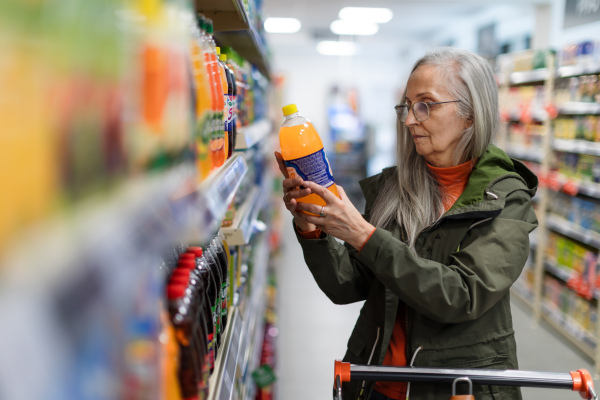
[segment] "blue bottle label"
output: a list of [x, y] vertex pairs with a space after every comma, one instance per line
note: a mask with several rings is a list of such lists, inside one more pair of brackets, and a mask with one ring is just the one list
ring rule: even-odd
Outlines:
[[292, 178], [298, 176], [304, 180], [313, 182], [325, 187], [329, 187], [335, 183], [332, 174], [329, 163], [326, 157], [324, 149], [323, 149], [307, 156], [292, 160], [286, 160], [285, 162], [289, 177]]

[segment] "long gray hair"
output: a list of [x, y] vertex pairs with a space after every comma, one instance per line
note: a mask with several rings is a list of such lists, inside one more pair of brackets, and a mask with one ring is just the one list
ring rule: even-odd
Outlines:
[[[440, 48], [429, 52], [415, 63], [411, 75], [419, 66], [432, 65], [448, 84], [447, 90], [457, 100], [462, 100], [457, 105], [457, 118], [472, 122], [459, 139], [454, 156], [454, 165], [476, 160], [483, 154], [497, 132], [500, 124], [497, 85], [492, 68], [486, 60], [479, 56], [467, 51], [455, 48]], [[442, 194], [434, 177], [428, 170], [424, 157], [418, 154], [409, 130], [405, 124], [397, 120], [397, 174], [386, 181], [371, 210], [370, 221], [375, 226], [385, 228], [395, 221], [403, 228], [406, 243], [415, 253], [415, 241], [422, 230], [433, 224], [440, 218], [444, 211]], [[406, 88], [400, 102], [406, 101]]]

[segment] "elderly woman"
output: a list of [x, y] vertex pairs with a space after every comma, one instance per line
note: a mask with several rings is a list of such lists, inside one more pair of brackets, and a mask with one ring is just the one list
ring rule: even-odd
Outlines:
[[[400, 104], [395, 107], [398, 119], [397, 148], [397, 166], [360, 182], [367, 203], [364, 216], [350, 203], [342, 188], [339, 198], [317, 184], [296, 178], [283, 180], [285, 205], [294, 217], [295, 228], [308, 266], [321, 290], [337, 305], [366, 300], [350, 337], [344, 361], [359, 364], [462, 368], [518, 369], [509, 290], [521, 272], [529, 253], [528, 235], [537, 225], [531, 199], [536, 190], [537, 178], [524, 166], [490, 143], [500, 127], [497, 86], [491, 66], [482, 58], [464, 50], [444, 48], [429, 53], [416, 62], [409, 78]], [[351, 382], [344, 387], [345, 399], [405, 399], [409, 389], [411, 399], [448, 399], [451, 394], [451, 385], [395, 382]], [[519, 388], [475, 385], [473, 389], [476, 399], [521, 399]], [[325, 199], [325, 207], [295, 201], [311, 192]], [[286, 173], [280, 155], [275, 153], [281, 168]]]

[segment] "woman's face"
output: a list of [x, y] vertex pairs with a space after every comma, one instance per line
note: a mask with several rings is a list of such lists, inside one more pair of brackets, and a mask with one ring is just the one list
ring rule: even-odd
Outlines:
[[[422, 122], [415, 118], [412, 108], [405, 122], [415, 143], [417, 153], [423, 156], [428, 163], [436, 167], [448, 167], [453, 166], [454, 152], [461, 135], [469, 125], [466, 121], [457, 115], [458, 102], [430, 106], [429, 118]], [[406, 104], [410, 106], [414, 103], [420, 101], [428, 103], [458, 100], [451, 96], [447, 89], [443, 78], [434, 66], [424, 65], [417, 68], [411, 75], [407, 83], [406, 96]]]

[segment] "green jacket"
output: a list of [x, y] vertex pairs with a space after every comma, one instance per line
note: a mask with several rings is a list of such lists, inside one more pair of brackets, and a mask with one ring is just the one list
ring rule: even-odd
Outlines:
[[[400, 228], [396, 223], [389, 231], [377, 228], [360, 252], [348, 245], [343, 245], [329, 235], [322, 239], [308, 240], [298, 236], [308, 266], [321, 290], [336, 304], [346, 304], [365, 300], [356, 324], [349, 340], [344, 361], [356, 364], [382, 364], [389, 343], [398, 307], [407, 305], [407, 361], [414, 357], [414, 367], [518, 369], [510, 303], [509, 289], [521, 273], [529, 253], [529, 234], [538, 225], [531, 199], [537, 189], [537, 178], [521, 163], [508, 157], [503, 151], [491, 145], [479, 159], [470, 176], [465, 190], [453, 206], [437, 223], [423, 231], [417, 239], [416, 248], [419, 257], [415, 256], [401, 240]], [[369, 219], [369, 211], [385, 180], [394, 177], [395, 168], [388, 168], [378, 175], [362, 181], [361, 186], [366, 200], [365, 219]], [[410, 399], [448, 400], [451, 394], [451, 385], [412, 383]], [[474, 395], [478, 400], [497, 399], [521, 399], [520, 389], [511, 387], [474, 385]], [[370, 382], [353, 382], [343, 386], [345, 400], [368, 399], [373, 386]]]

